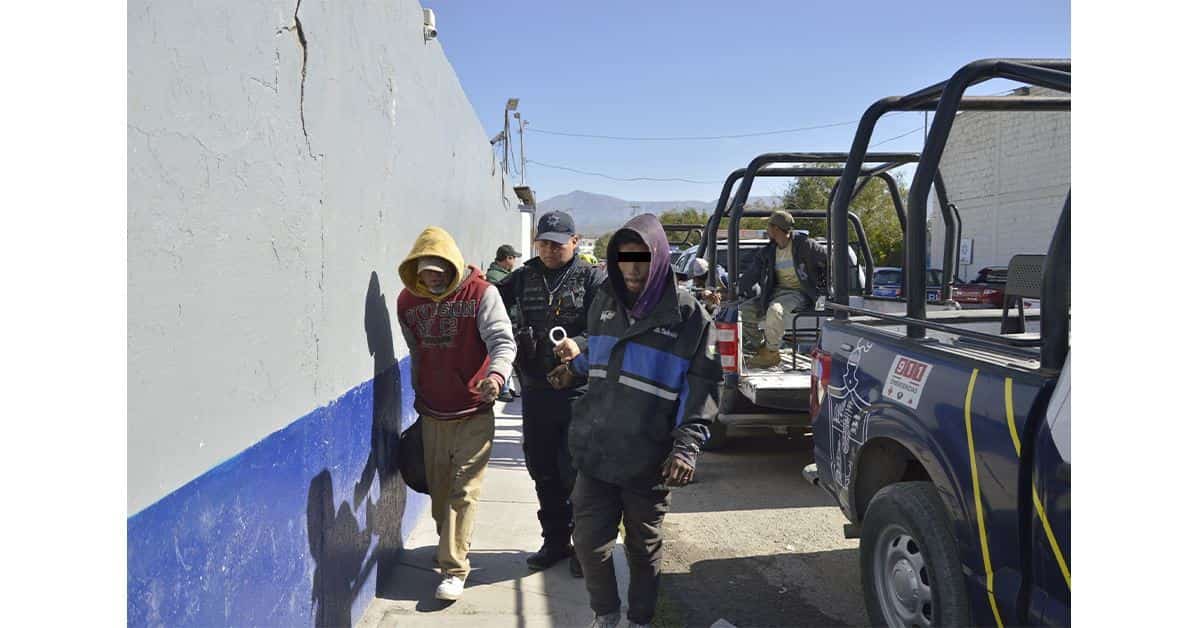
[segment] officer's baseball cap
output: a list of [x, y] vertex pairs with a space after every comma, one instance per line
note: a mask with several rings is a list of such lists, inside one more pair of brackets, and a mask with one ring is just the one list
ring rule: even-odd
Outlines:
[[545, 240], [565, 245], [575, 233], [575, 226], [573, 220], [569, 214], [559, 211], [553, 211], [542, 216], [538, 222], [536, 240]]

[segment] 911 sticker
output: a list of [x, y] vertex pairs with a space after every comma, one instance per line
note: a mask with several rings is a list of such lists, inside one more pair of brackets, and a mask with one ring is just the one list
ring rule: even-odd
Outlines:
[[914, 359], [901, 356], [896, 356], [893, 361], [892, 366], [883, 388], [883, 397], [901, 403], [913, 409], [917, 408], [924, 388], [932, 369], [932, 365]]

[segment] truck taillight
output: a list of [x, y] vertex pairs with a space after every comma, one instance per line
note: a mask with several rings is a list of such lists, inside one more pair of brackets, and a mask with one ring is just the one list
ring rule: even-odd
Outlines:
[[811, 355], [812, 361], [810, 396], [810, 420], [815, 420], [818, 415], [824, 400], [830, 380], [830, 376], [832, 369], [832, 354], [824, 352], [818, 348], [814, 348]]
[[739, 373], [739, 362], [741, 358], [740, 343], [740, 322], [727, 322], [715, 321], [717, 332], [717, 344], [723, 372], [735, 374]]

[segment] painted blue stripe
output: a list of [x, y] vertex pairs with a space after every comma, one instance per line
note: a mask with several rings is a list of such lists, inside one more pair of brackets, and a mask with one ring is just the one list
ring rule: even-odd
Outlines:
[[380, 475], [370, 464], [373, 416], [399, 416], [405, 428], [415, 420], [408, 358], [374, 379], [356, 387], [332, 403], [309, 413], [127, 519], [127, 620], [130, 626], [158, 625], [181, 626], [252, 625], [256, 626], [349, 625], [359, 618], [376, 593], [376, 568], [383, 555], [410, 535], [420, 516], [428, 511], [428, 497], [406, 489], [381, 502]]
[[616, 336], [603, 335], [588, 336], [588, 342], [587, 361], [579, 366], [585, 374], [592, 365], [601, 366], [607, 366], [611, 355], [612, 350], [618, 339]]
[[648, 381], [656, 383], [673, 391], [679, 391], [682, 387], [689, 364], [688, 360], [668, 352], [655, 349], [631, 341], [626, 347], [621, 367], [623, 371], [636, 375]]

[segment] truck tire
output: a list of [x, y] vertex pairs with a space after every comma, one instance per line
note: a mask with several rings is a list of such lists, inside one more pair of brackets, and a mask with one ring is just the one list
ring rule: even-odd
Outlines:
[[928, 482], [901, 482], [884, 487], [871, 500], [863, 521], [860, 545], [860, 570], [867, 609], [872, 625], [889, 626], [961, 626], [972, 625], [960, 558], [948, 515], [933, 485]]

